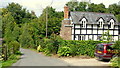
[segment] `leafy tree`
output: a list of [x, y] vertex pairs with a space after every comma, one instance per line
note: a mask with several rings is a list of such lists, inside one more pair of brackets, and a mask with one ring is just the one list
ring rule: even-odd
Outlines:
[[120, 21], [120, 14], [119, 14], [117, 15], [116, 16], [116, 17], [119, 23]]
[[78, 5], [78, 2], [74, 2], [70, 1], [71, 2], [67, 2], [66, 5], [68, 6], [70, 11], [74, 11], [79, 9], [77, 9]]
[[116, 15], [120, 14], [120, 5], [115, 4], [111, 4], [111, 6], [110, 4], [108, 8], [109, 12], [110, 13], [114, 13], [112, 14]]
[[12, 32], [12, 36], [14, 37], [14, 40], [18, 41], [18, 40], [20, 33], [20, 28], [15, 22], [15, 25]]
[[88, 3], [86, 2], [80, 2], [76, 10], [79, 11], [87, 11], [88, 5]]
[[27, 21], [27, 23], [31, 21], [31, 19], [34, 19], [36, 17], [32, 16], [32, 14], [28, 13], [30, 12], [25, 9], [26, 8], [22, 8], [22, 6], [17, 3], [12, 2], [12, 3], [9, 4], [6, 9], [10, 12], [11, 12], [11, 14], [15, 20], [16, 23], [18, 24], [22, 23], [26, 23]]
[[14, 19], [11, 15], [11, 13], [7, 13], [9, 14], [4, 15], [2, 21], [3, 19], [2, 23], [3, 21], [3, 36], [7, 44], [12, 41], [14, 40], [12, 32], [14, 28], [15, 24]]
[[28, 25], [26, 24], [23, 25], [21, 31], [22, 29], [22, 33], [19, 38], [19, 43], [20, 41], [21, 46], [29, 48], [29, 47], [33, 47], [34, 43], [33, 45], [33, 41], [32, 37], [28, 31], [27, 27], [28, 29]]
[[48, 36], [49, 36], [53, 33], [58, 33], [59, 34], [60, 33], [61, 21], [62, 19], [63, 21], [63, 12], [56, 12], [55, 9], [54, 9], [51, 7], [46, 7], [43, 11], [42, 15], [39, 17], [39, 21], [45, 24], [42, 25], [44, 29], [43, 30], [42, 34], [45, 36], [46, 26], [46, 10], [47, 12], [48, 17], [47, 15], [48, 18]]

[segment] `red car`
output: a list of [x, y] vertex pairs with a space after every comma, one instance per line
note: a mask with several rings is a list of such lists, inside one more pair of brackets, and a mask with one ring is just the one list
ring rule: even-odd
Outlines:
[[100, 43], [102, 44], [97, 44], [95, 52], [95, 56], [99, 59], [97, 60], [109, 59], [109, 60], [116, 56], [115, 50], [111, 47], [114, 43]]

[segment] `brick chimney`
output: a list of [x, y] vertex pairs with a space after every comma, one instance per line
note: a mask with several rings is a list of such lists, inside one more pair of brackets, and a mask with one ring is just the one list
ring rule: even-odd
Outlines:
[[68, 19], [69, 17], [69, 7], [65, 5], [64, 8], [64, 19]]

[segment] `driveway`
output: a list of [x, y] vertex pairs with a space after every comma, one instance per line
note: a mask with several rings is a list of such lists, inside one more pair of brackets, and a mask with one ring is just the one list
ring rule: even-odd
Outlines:
[[59, 58], [62, 60], [72, 65], [73, 66], [109, 66], [111, 64], [107, 61], [99, 61], [94, 58], [87, 59], [83, 58], [85, 59], [79, 58]]

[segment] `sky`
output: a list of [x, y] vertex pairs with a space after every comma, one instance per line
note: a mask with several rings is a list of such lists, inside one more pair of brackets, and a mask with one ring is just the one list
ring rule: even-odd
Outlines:
[[[55, 11], [63, 11], [63, 8], [65, 4], [69, 1], [71, 0], [0, 0], [0, 7], [6, 7], [6, 5], [9, 5], [7, 4], [13, 2], [18, 3], [28, 10], [32, 11], [32, 10], [37, 14], [35, 15], [40, 16], [40, 14], [41, 14], [43, 9], [47, 6], [51, 6], [57, 10]], [[91, 3], [99, 4], [100, 3], [106, 4], [104, 5], [107, 7], [111, 4], [118, 3], [120, 0], [91, 0]], [[79, 1], [83, 1], [81, 0], [76, 0]]]

